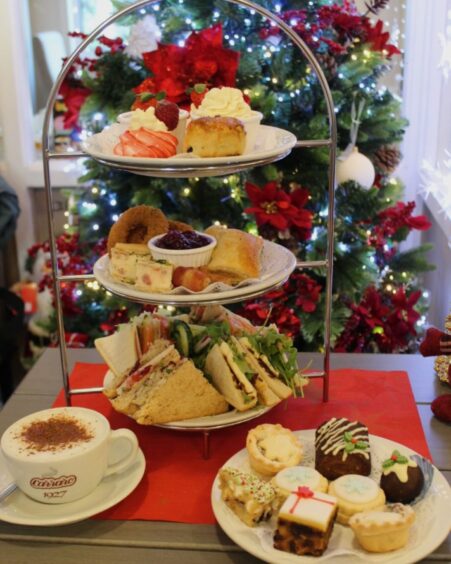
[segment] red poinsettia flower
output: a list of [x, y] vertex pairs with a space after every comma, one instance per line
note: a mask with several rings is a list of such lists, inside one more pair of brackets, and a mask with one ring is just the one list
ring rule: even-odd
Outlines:
[[261, 188], [249, 182], [246, 183], [245, 187], [247, 194], [253, 205], [252, 207], [245, 208], [245, 213], [254, 214], [259, 227], [268, 224], [280, 231], [293, 227], [297, 229], [309, 231], [312, 226], [312, 212], [303, 208], [308, 199], [309, 192], [303, 188], [298, 188], [289, 194], [282, 189], [278, 183], [273, 181], [268, 183]]
[[59, 93], [62, 97], [67, 110], [64, 115], [64, 127], [68, 129], [79, 128], [78, 121], [80, 110], [86, 99], [90, 95], [91, 90], [81, 85], [81, 83], [74, 85], [67, 81], [64, 81], [60, 89]]
[[262, 189], [248, 181], [245, 186], [246, 191], [249, 198], [254, 205], [254, 207], [245, 208], [245, 213], [254, 214], [256, 218], [257, 225], [261, 226], [268, 223], [280, 231], [287, 229], [291, 225], [290, 217], [292, 206], [290, 196], [283, 190], [279, 186], [277, 182], [269, 182]]
[[365, 41], [370, 44], [372, 49], [376, 51], [386, 51], [388, 59], [395, 54], [401, 54], [400, 50], [394, 45], [388, 43], [390, 39], [390, 33], [387, 31], [383, 33], [383, 24], [382, 20], [378, 20], [373, 28], [369, 19], [365, 18], [364, 22], [365, 26]]
[[387, 332], [392, 341], [393, 348], [397, 347], [402, 348], [406, 346], [409, 336], [416, 335], [415, 323], [420, 317], [420, 313], [413, 308], [421, 296], [421, 291], [416, 291], [407, 296], [404, 287], [400, 287], [391, 297], [391, 301], [393, 305], [392, 312], [388, 317], [387, 322]]
[[293, 274], [290, 279], [295, 283], [296, 289], [296, 305], [306, 313], [311, 313], [316, 310], [322, 289], [321, 285], [317, 284], [316, 281], [306, 274]]
[[168, 100], [183, 106], [189, 105], [189, 99], [186, 90], [198, 83], [205, 83], [208, 87], [221, 86], [235, 86], [240, 53], [239, 52], [224, 48], [223, 41], [222, 24], [216, 24], [210, 28], [197, 32], [192, 32], [185, 42], [185, 46], [159, 44], [157, 49], [151, 52], [143, 53], [144, 64], [153, 74], [152, 78], [154, 86], [153, 92], [165, 91]]

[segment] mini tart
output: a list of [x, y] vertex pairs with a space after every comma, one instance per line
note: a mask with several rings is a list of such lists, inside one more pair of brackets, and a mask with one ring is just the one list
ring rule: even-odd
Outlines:
[[349, 524], [355, 534], [358, 541], [364, 549], [370, 552], [382, 553], [399, 549], [407, 544], [410, 527], [415, 522], [415, 514], [411, 507], [400, 504], [394, 504], [389, 506], [383, 511], [373, 511], [356, 514], [350, 518]]
[[282, 470], [273, 478], [272, 483], [286, 499], [291, 492], [302, 486], [310, 488], [312, 491], [326, 493], [328, 489], [328, 480], [313, 468], [302, 466], [294, 466]]
[[266, 476], [272, 476], [286, 468], [298, 465], [302, 458], [303, 450], [300, 442], [290, 430], [283, 427], [279, 424], [262, 424], [249, 431], [246, 442], [246, 446], [249, 456], [250, 466], [257, 472]]
[[375, 481], [370, 478], [363, 476], [354, 474], [350, 474], [341, 477], [330, 483], [328, 493], [338, 499], [338, 512], [337, 521], [344, 525], [348, 525], [350, 517], [357, 513], [366, 511], [379, 510], [383, 509], [385, 502], [385, 494]]

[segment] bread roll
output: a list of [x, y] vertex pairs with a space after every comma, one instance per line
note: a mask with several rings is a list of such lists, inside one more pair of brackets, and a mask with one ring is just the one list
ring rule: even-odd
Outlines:
[[240, 281], [250, 278], [256, 278], [260, 277], [261, 269], [261, 253], [263, 246], [263, 239], [242, 231], [235, 229], [226, 229], [214, 226], [207, 229], [206, 233], [214, 236], [217, 240], [217, 245], [213, 252], [208, 268], [211, 272], [221, 272], [233, 275]]

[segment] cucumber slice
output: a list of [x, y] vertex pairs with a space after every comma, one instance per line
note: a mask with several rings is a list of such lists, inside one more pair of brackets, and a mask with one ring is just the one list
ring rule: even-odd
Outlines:
[[190, 329], [189, 325], [183, 321], [179, 320], [174, 320], [171, 326], [171, 337], [174, 339], [175, 345], [180, 354], [185, 357], [190, 357], [192, 353], [193, 347], [193, 336]]

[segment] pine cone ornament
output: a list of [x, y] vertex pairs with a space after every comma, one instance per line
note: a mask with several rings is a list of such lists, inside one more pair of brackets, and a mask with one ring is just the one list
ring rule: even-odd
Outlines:
[[382, 145], [374, 154], [373, 163], [376, 169], [379, 174], [388, 175], [392, 173], [396, 168], [400, 162], [402, 157], [401, 153], [398, 148], [394, 145]]
[[328, 53], [322, 53], [317, 55], [317, 59], [323, 71], [328, 78], [332, 78], [336, 76], [337, 72], [338, 66], [337, 62], [334, 56]]

